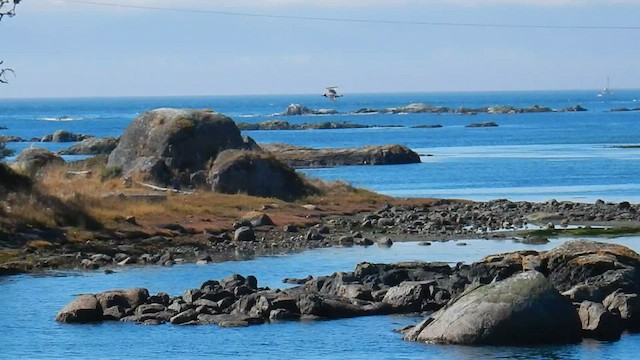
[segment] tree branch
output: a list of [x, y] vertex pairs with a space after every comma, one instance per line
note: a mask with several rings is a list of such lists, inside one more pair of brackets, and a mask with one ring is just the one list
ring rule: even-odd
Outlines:
[[[0, 22], [4, 16], [11, 17], [15, 15], [15, 7], [19, 4], [21, 0], [0, 0]], [[15, 76], [15, 72], [10, 68], [0, 68], [0, 83], [4, 84], [8, 83], [6, 76], [9, 72]], [[3, 61], [0, 61], [0, 65], [2, 65]]]
[[[6, 78], [6, 74], [11, 73], [15, 76], [15, 72], [10, 68], [3, 68], [1, 69], [0, 70], [0, 83], [6, 84], [8, 81]], [[0, 66], [3, 62], [4, 61], [0, 61]]]
[[15, 10], [16, 6], [20, 3], [21, 0], [0, 0], [0, 22], [4, 16], [6, 16], [11, 17], [15, 15]]

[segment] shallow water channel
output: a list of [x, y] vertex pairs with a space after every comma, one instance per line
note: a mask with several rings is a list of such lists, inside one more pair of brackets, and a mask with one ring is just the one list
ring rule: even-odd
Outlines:
[[[55, 313], [80, 293], [95, 293], [117, 288], [147, 287], [152, 294], [163, 291], [173, 295], [180, 295], [185, 289], [199, 287], [205, 280], [223, 278], [233, 273], [256, 276], [260, 286], [287, 287], [280, 281], [286, 277], [299, 277], [325, 275], [338, 271], [351, 271], [358, 262], [441, 261], [454, 264], [459, 261], [470, 263], [486, 255], [525, 249], [547, 250], [570, 239], [558, 238], [545, 245], [526, 245], [507, 240], [475, 240], [434, 242], [429, 246], [422, 246], [415, 242], [395, 243], [391, 248], [363, 247], [314, 249], [299, 253], [260, 257], [252, 260], [230, 261], [201, 265], [190, 264], [171, 267], [134, 267], [118, 269], [116, 273], [108, 275], [101, 272], [57, 272], [38, 275], [23, 275], [0, 278], [0, 359], [49, 358], [58, 359], [155, 358], [169, 356], [173, 358], [249, 358], [272, 359], [294, 358], [319, 359], [333, 358], [350, 359], [411, 359], [415, 358], [460, 359], [499, 358], [609, 359], [630, 358], [640, 351], [640, 334], [626, 334], [617, 342], [584, 341], [579, 345], [513, 348], [446, 346], [437, 346], [406, 342], [393, 330], [407, 324], [415, 324], [420, 318], [409, 316], [378, 316], [330, 321], [284, 322], [244, 328], [220, 328], [216, 326], [141, 326], [128, 323], [109, 322], [95, 325], [72, 325], [55, 323]], [[625, 245], [639, 252], [640, 236], [599, 240]]]

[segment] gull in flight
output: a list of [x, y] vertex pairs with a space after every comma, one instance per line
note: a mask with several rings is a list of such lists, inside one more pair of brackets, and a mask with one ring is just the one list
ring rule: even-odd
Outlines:
[[344, 95], [338, 95], [336, 89], [339, 86], [332, 86], [326, 88], [326, 92], [322, 95], [332, 101], [335, 101], [337, 97], [341, 97]]

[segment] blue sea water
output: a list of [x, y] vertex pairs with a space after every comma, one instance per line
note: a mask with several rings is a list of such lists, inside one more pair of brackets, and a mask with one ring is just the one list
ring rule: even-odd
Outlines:
[[[0, 99], [0, 125], [9, 128], [0, 131], [0, 135], [15, 135], [28, 139], [41, 137], [60, 129], [102, 137], [120, 135], [135, 116], [147, 110], [162, 107], [193, 108], [210, 108], [228, 115], [237, 121], [253, 123], [276, 118], [295, 123], [326, 121], [346, 122], [373, 125], [400, 125], [404, 127], [382, 127], [359, 129], [277, 131], [249, 131], [243, 132], [260, 143], [278, 142], [322, 148], [393, 144], [403, 144], [418, 152], [423, 162], [415, 165], [341, 167], [301, 170], [310, 176], [330, 180], [343, 180], [355, 185], [393, 196], [408, 197], [439, 197], [484, 200], [500, 198], [542, 201], [551, 199], [590, 202], [598, 200], [640, 202], [640, 149], [618, 148], [614, 146], [640, 144], [640, 111], [610, 112], [614, 107], [640, 108], [640, 90], [623, 90], [605, 98], [597, 97], [595, 91], [376, 94], [349, 94], [333, 103], [318, 95], [285, 95], [263, 96], [48, 99]], [[363, 108], [379, 109], [406, 105], [413, 102], [452, 107], [478, 107], [504, 104], [519, 107], [537, 105], [560, 109], [576, 105], [588, 108], [586, 112], [493, 115], [481, 114], [470, 116], [447, 114], [380, 114], [356, 115], [347, 113]], [[341, 114], [322, 116], [278, 116], [290, 103], [298, 103], [314, 109], [329, 108], [338, 110]], [[72, 144], [32, 143], [9, 143], [9, 147], [18, 151], [30, 146], [41, 146], [56, 151], [64, 149]], [[465, 128], [469, 123], [495, 121], [500, 127], [484, 128]], [[410, 127], [423, 124], [441, 124], [442, 128], [418, 129]], [[61, 117], [66, 121], [55, 121]]]
[[[414, 316], [375, 316], [331, 321], [285, 322], [242, 328], [220, 328], [216, 326], [142, 326], [129, 323], [110, 322], [92, 325], [59, 324], [54, 321], [55, 314], [78, 294], [99, 292], [117, 288], [147, 287], [152, 294], [161, 291], [180, 296], [185, 289], [198, 287], [207, 279], [221, 279], [233, 273], [256, 274], [260, 286], [283, 288], [282, 278], [329, 274], [335, 271], [350, 271], [361, 261], [382, 262], [415, 261], [472, 262], [487, 254], [527, 249], [547, 250], [569, 239], [561, 238], [544, 245], [525, 245], [506, 240], [467, 240], [467, 246], [457, 246], [457, 242], [435, 242], [430, 246], [420, 246], [417, 242], [397, 243], [390, 248], [366, 247], [316, 249], [288, 255], [277, 255], [248, 260], [199, 265], [192, 264], [170, 267], [146, 267], [117, 269], [115, 274], [107, 275], [100, 272], [60, 272], [43, 276], [24, 275], [0, 278], [0, 359], [154, 359], [167, 357], [179, 359], [223, 358], [278, 359], [562, 359], [629, 359], [640, 350], [640, 334], [626, 334], [617, 342], [586, 340], [579, 344], [562, 346], [506, 347], [473, 347], [428, 345], [403, 341], [401, 335], [393, 331], [405, 325], [417, 323], [421, 318]], [[640, 236], [608, 240], [640, 250]]]
[[[640, 108], [640, 91], [626, 90], [606, 98], [597, 98], [594, 91], [415, 94], [349, 94], [333, 103], [318, 95], [142, 98], [36, 99], [0, 99], [1, 134], [36, 139], [60, 129], [102, 137], [120, 135], [137, 114], [159, 107], [210, 108], [233, 117], [236, 121], [255, 122], [279, 118], [294, 123], [333, 121], [378, 125], [404, 125], [392, 128], [289, 131], [248, 131], [244, 133], [260, 143], [281, 142], [314, 147], [344, 147], [397, 143], [406, 145], [421, 154], [422, 164], [383, 166], [354, 166], [303, 170], [308, 176], [342, 181], [394, 196], [458, 198], [477, 200], [504, 198], [515, 200], [567, 200], [585, 202], [599, 200], [640, 202], [640, 149], [618, 148], [614, 146], [640, 144], [640, 112], [611, 112], [612, 107]], [[435, 346], [404, 342], [393, 329], [419, 321], [418, 317], [384, 316], [317, 322], [291, 322], [237, 329], [168, 326], [148, 327], [116, 323], [81, 326], [57, 324], [53, 319], [57, 311], [79, 293], [98, 292], [116, 288], [147, 287], [152, 292], [165, 291], [177, 296], [186, 288], [197, 287], [207, 279], [220, 279], [232, 273], [255, 274], [263, 286], [281, 287], [280, 278], [324, 274], [350, 269], [364, 260], [386, 262], [415, 260], [457, 262], [473, 262], [484, 255], [527, 248], [546, 249], [567, 239], [555, 239], [546, 246], [527, 246], [507, 241], [468, 241], [469, 246], [456, 246], [456, 242], [438, 243], [423, 248], [414, 243], [396, 243], [390, 250], [375, 247], [324, 249], [201, 266], [185, 265], [168, 268], [151, 267], [120, 269], [110, 276], [97, 272], [15, 276], [0, 279], [0, 359], [48, 358], [59, 359], [156, 358], [166, 356], [177, 358], [238, 358], [445, 359], [510, 358], [529, 359], [626, 359], [640, 352], [640, 334], [627, 334], [618, 342], [583, 341], [580, 345], [514, 348]], [[580, 104], [588, 112], [470, 116], [425, 114], [349, 115], [344, 113], [362, 108], [381, 108], [403, 106], [413, 102], [452, 107], [474, 107], [504, 104], [519, 107], [538, 105], [559, 109]], [[342, 112], [338, 115], [285, 117], [272, 115], [284, 111], [290, 103], [299, 103], [310, 108], [332, 108]], [[8, 143], [9, 147], [18, 151], [30, 146], [41, 146], [57, 151], [72, 145], [45, 143]], [[640, 237], [611, 239], [640, 251]], [[494, 121], [499, 128], [464, 128], [468, 123]], [[413, 129], [410, 125], [441, 124], [443, 128]]]

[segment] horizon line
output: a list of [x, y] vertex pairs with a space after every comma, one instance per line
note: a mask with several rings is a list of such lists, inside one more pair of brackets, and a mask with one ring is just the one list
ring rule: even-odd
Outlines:
[[[232, 97], [255, 96], [305, 96], [316, 95], [320, 93], [275, 93], [271, 94], [265, 93], [246, 93], [244, 94], [197, 94], [165, 95], [99, 95], [77, 96], [46, 96], [24, 97], [18, 96], [0, 97], [0, 101], [9, 100], [46, 100], [79, 99], [98, 99], [155, 98], [177, 98], [200, 97]], [[459, 90], [437, 91], [403, 91], [381, 92], [360, 92], [346, 93], [353, 95], [376, 95], [391, 94], [395, 95], [406, 94], [444, 94], [467, 93], [498, 93], [551, 92], [587, 92], [592, 91], [596, 94], [603, 89], [595, 88], [593, 89], [550, 89], [508, 90]], [[614, 91], [614, 96], [616, 91], [640, 91], [640, 88], [616, 88]]]

